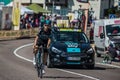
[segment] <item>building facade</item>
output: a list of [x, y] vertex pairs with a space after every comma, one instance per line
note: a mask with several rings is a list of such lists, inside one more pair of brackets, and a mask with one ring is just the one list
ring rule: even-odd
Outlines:
[[[23, 6], [24, 5], [26, 6], [32, 3], [36, 3], [43, 7], [44, 8], [49, 10], [56, 14], [63, 15], [65, 15], [69, 13], [69, 12], [73, 12], [73, 11], [81, 9], [79, 8], [84, 9], [89, 9], [90, 12], [91, 10], [92, 8], [93, 13], [94, 11], [93, 16], [96, 17], [98, 19], [99, 19], [106, 17], [104, 16], [105, 10], [106, 9], [110, 8], [114, 6], [118, 5], [118, 0], [87, 0], [89, 1], [88, 5], [87, 3], [83, 3], [77, 2], [80, 0], [21, 0]], [[6, 0], [0, 0], [3, 1], [8, 1]], [[13, 0], [8, 0], [11, 1]], [[81, 8], [80, 6], [81, 4]]]
[[47, 9], [53, 13], [55, 14], [62, 15], [66, 15], [68, 12], [69, 11], [68, 6], [68, 0], [45, 0], [46, 9]]
[[105, 18], [105, 15], [104, 14], [106, 9], [110, 8], [116, 5], [117, 4], [117, 0], [89, 0], [89, 3], [82, 3], [77, 1], [79, 0], [45, 0], [45, 5], [46, 7], [45, 8], [49, 10], [50, 10], [56, 14], [63, 15], [65, 15], [69, 13], [69, 12], [73, 12], [80, 9], [86, 9], [84, 10], [88, 9], [90, 12], [92, 8], [93, 16], [94, 17], [97, 19], [101, 19]]
[[90, 6], [90, 8], [92, 8], [94, 12], [94, 17], [98, 18], [96, 19], [101, 19], [105, 18], [105, 15], [104, 14], [106, 9], [108, 9], [114, 6], [114, 0], [89, 0]]

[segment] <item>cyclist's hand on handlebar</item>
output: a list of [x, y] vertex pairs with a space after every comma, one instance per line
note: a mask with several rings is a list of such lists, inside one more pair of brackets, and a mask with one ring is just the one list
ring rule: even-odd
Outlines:
[[33, 45], [33, 49], [35, 48], [39, 48], [38, 47], [37, 45]]
[[33, 45], [33, 49], [34, 49], [36, 45]]
[[51, 46], [47, 46], [47, 49], [51, 48], [49, 47]]

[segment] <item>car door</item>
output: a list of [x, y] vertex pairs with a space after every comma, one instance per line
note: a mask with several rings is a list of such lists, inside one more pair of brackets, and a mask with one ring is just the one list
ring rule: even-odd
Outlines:
[[101, 38], [102, 33], [104, 36], [104, 27], [102, 22], [98, 22], [95, 24], [94, 35], [95, 46], [97, 49], [97, 53], [103, 53], [104, 49], [104, 38], [105, 37]]

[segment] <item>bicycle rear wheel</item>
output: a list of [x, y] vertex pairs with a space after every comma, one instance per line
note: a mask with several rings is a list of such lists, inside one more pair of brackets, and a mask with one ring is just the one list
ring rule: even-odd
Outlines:
[[43, 78], [43, 73], [44, 75], [43, 71], [44, 67], [43, 62], [42, 58], [43, 60], [42, 55], [43, 57], [43, 49], [42, 47], [41, 51], [38, 52], [37, 57], [37, 69], [38, 77]]
[[38, 63], [38, 59], [37, 61], [36, 69], [37, 71], [38, 77], [40, 77], [40, 64]]
[[42, 78], [43, 78], [43, 64], [40, 65], [39, 73], [39, 77]]
[[36, 56], [36, 68], [38, 76], [39, 78], [40, 76], [40, 55], [39, 50]]
[[43, 78], [43, 68], [44, 70], [43, 62], [43, 47], [41, 50], [40, 56], [39, 54], [40, 58], [39, 56], [40, 63], [39, 76], [41, 78]]

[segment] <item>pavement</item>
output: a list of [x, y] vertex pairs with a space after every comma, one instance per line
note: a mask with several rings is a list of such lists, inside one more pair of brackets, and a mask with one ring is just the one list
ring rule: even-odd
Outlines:
[[[37, 77], [37, 73], [31, 61], [32, 61], [33, 54], [32, 53], [32, 45], [26, 46], [24, 45], [26, 45], [33, 43], [33, 39], [19, 39], [19, 40], [1, 41], [0, 42], [0, 80], [39, 80], [41, 79]], [[120, 78], [120, 74], [119, 76], [120, 70], [120, 66], [116, 67], [118, 65], [110, 64], [106, 65], [101, 63], [102, 58], [97, 58], [96, 56], [96, 60], [95, 69], [91, 70], [86, 69], [79, 66], [79, 67], [74, 66], [70, 67], [65, 66], [60, 68], [47, 68], [46, 66], [46, 74], [44, 76], [43, 80], [76, 80], [119, 80]], [[24, 57], [26, 59], [31, 60], [29, 61], [25, 60], [16, 56], [14, 53], [15, 52], [20, 56]], [[24, 46], [25, 46], [26, 47], [22, 47]], [[118, 64], [119, 66], [119, 63]]]

